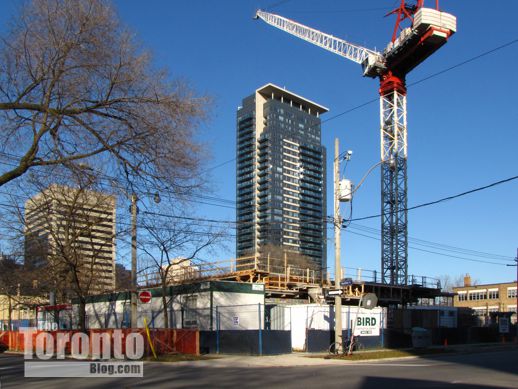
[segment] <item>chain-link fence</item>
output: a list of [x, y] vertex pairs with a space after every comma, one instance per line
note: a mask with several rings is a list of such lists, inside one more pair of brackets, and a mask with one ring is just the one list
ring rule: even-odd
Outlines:
[[[288, 305], [284, 303], [220, 305], [198, 308], [196, 298], [189, 296], [181, 300], [182, 304], [169, 304], [166, 322], [163, 307], [159, 303], [138, 308], [138, 327], [144, 327], [144, 318], [148, 327], [152, 329], [168, 328], [173, 329], [195, 329], [200, 331], [200, 344], [202, 352], [221, 353], [236, 353], [267, 354], [296, 351], [325, 351], [334, 340], [334, 330], [335, 314], [333, 306], [314, 304], [300, 304]], [[351, 306], [343, 306], [342, 311], [342, 321], [343, 339], [350, 338], [353, 332], [362, 337], [365, 347], [378, 347], [383, 344], [383, 333], [380, 329], [385, 327], [385, 317], [383, 309], [366, 310]], [[129, 305], [125, 306], [117, 311], [96, 312], [95, 322], [103, 324], [94, 328], [124, 328], [129, 326]], [[88, 316], [86, 321], [93, 321]]]

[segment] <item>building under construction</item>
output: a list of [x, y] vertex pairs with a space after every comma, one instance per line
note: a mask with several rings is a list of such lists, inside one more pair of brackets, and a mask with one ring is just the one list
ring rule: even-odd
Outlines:
[[[344, 305], [357, 305], [360, 297], [366, 293], [375, 293], [378, 297], [380, 306], [390, 306], [405, 305], [416, 302], [422, 299], [432, 299], [443, 296], [439, 281], [435, 278], [409, 275], [410, 283], [407, 285], [392, 285], [381, 282], [380, 274], [375, 270], [348, 268], [341, 268], [342, 279], [338, 281], [335, 288], [335, 281], [329, 277], [324, 278], [316, 271], [308, 267], [302, 267], [289, 264], [288, 255], [277, 257], [267, 254], [242, 257], [234, 259], [203, 263], [197, 262], [193, 271], [184, 271], [169, 278], [169, 284], [187, 284], [205, 281], [233, 281], [253, 284], [262, 283], [264, 287], [266, 301], [277, 302], [309, 302], [322, 303], [333, 301], [328, 291], [340, 289]], [[140, 277], [139, 284], [143, 287], [153, 287], [158, 285], [158, 279], [149, 273]]]

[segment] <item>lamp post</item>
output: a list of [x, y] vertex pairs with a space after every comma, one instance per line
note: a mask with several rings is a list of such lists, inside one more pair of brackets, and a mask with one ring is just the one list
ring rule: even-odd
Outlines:
[[516, 306], [515, 310], [516, 314], [516, 320], [515, 324], [516, 332], [516, 342], [518, 342], [518, 248], [517, 250], [517, 254], [514, 260], [516, 263], [513, 265], [508, 264], [507, 266], [512, 266], [516, 267], [517, 272], [516, 273], [516, 284], [517, 288], [515, 293], [516, 295]]
[[137, 196], [134, 192], [131, 196], [131, 303], [131, 325], [130, 323], [131, 328], [137, 328], [137, 223]]
[[341, 281], [341, 263], [340, 254], [341, 226], [340, 205], [339, 170], [340, 166], [339, 153], [339, 140], [335, 137], [335, 148], [334, 171], [334, 231], [335, 263], [335, 269], [334, 284], [335, 290], [340, 290], [340, 294], [335, 295], [335, 344], [339, 349], [335, 351], [341, 352], [342, 338], [342, 334], [341, 305], [342, 301], [340, 281]]
[[347, 161], [351, 159], [352, 151], [347, 151], [343, 157], [339, 150], [339, 140], [335, 138], [334, 178], [334, 235], [335, 257], [335, 271], [334, 290], [339, 291], [335, 296], [335, 343], [339, 349], [334, 352], [340, 352], [343, 343], [342, 340], [342, 291], [341, 293], [342, 288], [340, 284], [342, 278], [341, 265], [341, 260], [340, 256], [341, 252], [341, 237], [342, 219], [340, 213], [340, 203], [343, 201], [351, 201], [346, 197], [342, 197], [340, 182], [340, 162], [342, 158]]
[[[132, 192], [131, 197], [131, 267], [131, 290], [130, 295], [131, 317], [131, 328], [137, 328], [138, 325], [137, 320], [138, 313], [137, 306], [137, 289], [138, 285], [137, 278], [137, 219], [138, 209], [137, 204], [138, 198], [136, 194]], [[155, 193], [153, 198], [155, 203], [160, 203], [161, 199], [159, 193]]]

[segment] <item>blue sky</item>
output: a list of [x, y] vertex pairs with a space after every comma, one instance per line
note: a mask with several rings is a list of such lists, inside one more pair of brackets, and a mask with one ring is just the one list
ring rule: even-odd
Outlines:
[[[331, 111], [321, 119], [330, 118], [377, 97], [377, 80], [362, 78], [360, 66], [253, 19], [255, 8], [264, 8], [276, 2], [259, 0], [185, 1], [151, 1], [123, 0], [115, 2], [123, 22], [135, 31], [137, 39], [154, 53], [157, 65], [169, 69], [172, 76], [186, 78], [198, 92], [212, 96], [215, 102], [210, 119], [203, 127], [199, 137], [210, 146], [211, 159], [207, 163], [207, 177], [213, 189], [212, 196], [235, 200], [235, 163], [231, 162], [216, 169], [211, 168], [232, 159], [235, 153], [235, 113], [243, 98], [260, 86], [272, 82], [328, 107]], [[518, 163], [518, 110], [516, 106], [518, 43], [409, 88], [408, 94], [408, 205], [412, 206], [462, 192], [516, 175]], [[481, 283], [515, 280], [515, 269], [507, 266], [500, 256], [515, 257], [517, 248], [518, 184], [518, 180], [454, 200], [409, 212], [409, 237], [496, 255], [482, 257], [422, 246], [422, 242], [411, 240], [410, 246], [436, 253], [409, 249], [409, 273], [432, 276], [469, 274]], [[490, 4], [482, 0], [459, 1], [441, 0], [441, 9], [458, 16], [458, 31], [446, 45], [408, 76], [409, 84], [518, 38], [515, 19], [518, 12], [518, 2], [498, 0]], [[281, 4], [272, 11], [369, 48], [384, 48], [391, 36], [395, 17], [383, 18], [395, 0], [347, 1], [323, 0], [319, 1], [293, 0]], [[379, 104], [376, 102], [324, 123], [322, 127], [322, 140], [331, 155], [334, 137], [339, 137], [342, 149], [352, 149], [354, 154], [345, 174], [356, 183], [380, 158], [379, 121]], [[342, 236], [343, 266], [380, 270], [379, 219], [355, 222]], [[380, 213], [380, 177], [376, 169], [357, 193], [354, 202], [354, 218]], [[197, 216], [234, 221], [235, 213], [233, 209], [200, 204]], [[14, 4], [2, 2], [0, 20], [5, 21]], [[232, 243], [220, 253], [221, 257], [232, 257], [234, 252]], [[495, 263], [483, 263], [444, 256], [438, 253]], [[333, 242], [331, 238], [328, 243], [331, 264]], [[365, 232], [364, 227], [375, 229]]]

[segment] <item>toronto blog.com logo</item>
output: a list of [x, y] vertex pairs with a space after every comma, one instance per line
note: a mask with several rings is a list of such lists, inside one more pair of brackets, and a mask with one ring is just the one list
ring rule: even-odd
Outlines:
[[103, 377], [116, 375], [120, 377], [143, 377], [143, 362], [136, 362], [144, 357], [144, 339], [141, 333], [134, 333], [124, 334], [122, 330], [115, 329], [111, 332], [90, 332], [90, 334], [79, 332], [74, 333], [64, 332], [40, 332], [32, 327], [19, 329], [24, 335], [25, 377]]

